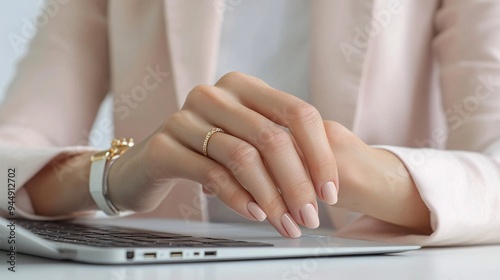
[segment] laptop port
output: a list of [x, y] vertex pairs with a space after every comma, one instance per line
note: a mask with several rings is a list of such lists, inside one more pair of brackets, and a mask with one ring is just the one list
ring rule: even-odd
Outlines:
[[133, 251], [127, 251], [126, 254], [126, 258], [127, 260], [131, 260], [133, 259], [135, 254], [134, 253]]
[[157, 255], [155, 252], [147, 252], [149, 253], [144, 253], [143, 256], [145, 259], [156, 259]]
[[208, 257], [212, 256], [216, 256], [217, 254], [217, 252], [215, 251], [205, 251], [204, 254], [205, 257], [210, 256]]
[[182, 252], [170, 252], [170, 257], [173, 258], [182, 258], [183, 254]]

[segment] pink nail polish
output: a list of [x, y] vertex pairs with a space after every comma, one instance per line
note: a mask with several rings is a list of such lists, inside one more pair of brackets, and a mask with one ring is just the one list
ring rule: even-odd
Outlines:
[[317, 228], [320, 224], [318, 213], [315, 207], [310, 203], [307, 204], [301, 207], [300, 212], [303, 222], [303, 224], [307, 227], [312, 229]]
[[254, 202], [250, 202], [247, 204], [247, 208], [248, 210], [257, 221], [264, 221], [267, 217], [267, 216], [263, 210]]
[[321, 188], [322, 195], [323, 199], [327, 204], [332, 205], [336, 204], [338, 200], [337, 188], [333, 182], [326, 182]]
[[288, 234], [291, 238], [297, 238], [301, 236], [301, 232], [300, 229], [296, 223], [294, 222], [289, 213], [284, 213], [286, 214], [283, 214], [280, 220], [282, 224], [282, 225]]

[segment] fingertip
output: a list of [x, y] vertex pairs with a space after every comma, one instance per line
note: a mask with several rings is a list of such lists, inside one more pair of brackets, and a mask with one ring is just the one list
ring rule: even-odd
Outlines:
[[265, 220], [267, 217], [267, 216], [260, 206], [256, 203], [252, 201], [247, 204], [247, 209], [250, 213], [256, 220], [261, 222]]
[[294, 222], [289, 213], [284, 213], [280, 219], [282, 225], [288, 235], [288, 237], [293, 238], [297, 238], [301, 236], [301, 231], [297, 224]]
[[337, 203], [338, 199], [338, 190], [334, 182], [330, 181], [324, 184], [321, 188], [321, 195], [324, 202], [330, 205], [333, 205]]
[[300, 212], [301, 217], [303, 225], [311, 229], [315, 229], [315, 228], [319, 227], [320, 223], [319, 219], [318, 212], [314, 206], [313, 204], [309, 203], [301, 207]]

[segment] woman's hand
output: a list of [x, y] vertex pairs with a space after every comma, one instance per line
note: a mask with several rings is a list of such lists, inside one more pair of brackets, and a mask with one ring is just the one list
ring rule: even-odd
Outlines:
[[[182, 109], [167, 119], [162, 127], [147, 139], [132, 148], [115, 162], [109, 173], [109, 186], [110, 198], [117, 207], [123, 210], [147, 211], [156, 207], [164, 197], [166, 191], [162, 183], [169, 179], [183, 178], [201, 183], [208, 191], [218, 196], [225, 204], [246, 218], [261, 221], [267, 219], [283, 236], [296, 238], [302, 235], [297, 224], [312, 228], [319, 227], [316, 195], [329, 204], [336, 204], [338, 180], [336, 161], [328, 140], [321, 116], [313, 106], [293, 96], [272, 88], [259, 79], [240, 73], [228, 73], [213, 86], [197, 86], [190, 92]], [[212, 128], [222, 128], [225, 133], [216, 133], [211, 136], [207, 146], [208, 156], [203, 156], [202, 149], [205, 137]]]
[[349, 130], [337, 123], [329, 121], [324, 122], [328, 139], [338, 165], [339, 181], [340, 187], [339, 200], [336, 206], [344, 208], [371, 216], [381, 220], [409, 228], [418, 233], [427, 234], [431, 233], [429, 210], [421, 198], [412, 178], [404, 165], [398, 157], [386, 150], [368, 146]]

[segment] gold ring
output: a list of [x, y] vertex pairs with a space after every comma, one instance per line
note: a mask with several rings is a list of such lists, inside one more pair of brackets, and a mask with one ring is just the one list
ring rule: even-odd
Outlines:
[[204, 156], [208, 157], [207, 149], [208, 143], [209, 140], [214, 133], [220, 132], [224, 133], [224, 130], [220, 128], [213, 128], [207, 133], [205, 139], [204, 138], [203, 148], [202, 148]]

